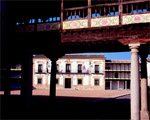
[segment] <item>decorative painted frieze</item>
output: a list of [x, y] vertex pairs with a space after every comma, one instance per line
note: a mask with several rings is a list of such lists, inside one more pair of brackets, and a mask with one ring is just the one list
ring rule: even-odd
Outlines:
[[37, 24], [37, 32], [44, 31], [58, 30], [60, 29], [60, 23], [58, 22], [54, 23], [47, 23]]
[[112, 17], [107, 17], [99, 18], [95, 18], [91, 20], [91, 27], [97, 27], [108, 26], [119, 25], [119, 16], [116, 16]]
[[88, 20], [75, 20], [71, 21], [64, 21], [63, 24], [63, 29], [73, 29], [86, 28], [88, 27]]
[[127, 15], [123, 16], [123, 24], [132, 24], [141, 23], [145, 23], [150, 22], [150, 13], [148, 14], [141, 14], [131, 15]]

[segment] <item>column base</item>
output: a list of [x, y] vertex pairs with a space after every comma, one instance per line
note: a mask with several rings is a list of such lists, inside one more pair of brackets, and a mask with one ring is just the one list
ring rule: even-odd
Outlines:
[[149, 120], [150, 119], [149, 116], [149, 112], [145, 110], [141, 110], [140, 112], [141, 120]]

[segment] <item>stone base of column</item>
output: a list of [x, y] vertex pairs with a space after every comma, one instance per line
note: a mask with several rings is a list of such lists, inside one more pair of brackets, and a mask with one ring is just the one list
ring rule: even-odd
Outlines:
[[141, 120], [149, 120], [150, 119], [149, 116], [149, 112], [145, 110], [141, 110], [140, 112]]

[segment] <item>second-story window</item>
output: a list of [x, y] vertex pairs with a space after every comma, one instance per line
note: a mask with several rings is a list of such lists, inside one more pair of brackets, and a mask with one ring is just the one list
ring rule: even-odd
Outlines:
[[95, 73], [99, 73], [99, 65], [95, 65]]
[[116, 72], [115, 74], [115, 78], [118, 78], [118, 73]]
[[39, 64], [38, 67], [38, 72], [42, 72], [42, 64]]
[[71, 68], [70, 64], [66, 64], [66, 72], [69, 73], [70, 73]]
[[78, 73], [82, 73], [82, 64], [78, 64]]

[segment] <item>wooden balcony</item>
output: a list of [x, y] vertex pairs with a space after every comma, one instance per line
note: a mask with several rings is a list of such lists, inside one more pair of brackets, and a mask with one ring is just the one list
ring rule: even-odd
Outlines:
[[133, 1], [135, 0], [129, 1], [125, 1], [120, 0], [117, 2], [113, 3], [101, 4], [93, 5], [89, 4], [88, 6], [72, 8], [68, 8], [64, 9], [62, 7], [61, 16], [61, 30], [66, 31], [64, 30], [81, 29], [90, 28], [103, 27], [121, 25], [133, 24], [140, 23], [146, 23], [150, 22], [150, 10], [149, 6], [150, 0], [139, 0]]
[[[23, 32], [39, 32], [39, 34], [36, 34], [37, 39], [43, 39], [43, 35], [46, 38], [50, 37], [55, 39], [48, 40], [42, 43], [44, 47], [47, 42], [47, 48], [51, 48], [48, 45], [56, 43], [60, 49], [63, 49], [66, 53], [81, 52], [91, 52], [91, 51], [95, 52], [99, 51], [104, 52], [112, 52], [129, 51], [128, 44], [139, 43], [145, 45], [150, 42], [150, 34], [149, 30], [150, 16], [150, 0], [95, 0], [101, 2], [98, 4], [91, 4], [94, 0], [87, 0], [88, 5], [84, 3], [84, 7], [79, 1], [73, 3], [79, 4], [77, 8], [75, 5], [69, 4], [68, 7], [64, 7], [65, 5], [64, 0], [61, 0], [61, 12], [58, 17], [60, 17], [60, 21], [47, 22], [30, 24], [31, 25], [22, 25], [16, 26], [18, 32], [22, 31]], [[39, 42], [39, 47], [36, 47], [37, 51], [41, 46], [41, 42]], [[19, 34], [20, 36], [23, 34]], [[45, 49], [46, 47], [42, 48]]]

